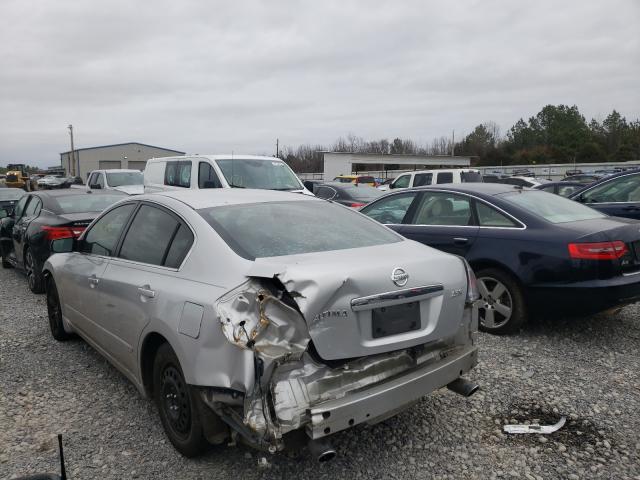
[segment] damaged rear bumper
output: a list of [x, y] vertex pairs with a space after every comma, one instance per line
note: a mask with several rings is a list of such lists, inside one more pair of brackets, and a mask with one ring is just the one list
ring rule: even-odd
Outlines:
[[325, 402], [310, 409], [311, 422], [306, 426], [308, 435], [315, 440], [365, 422], [372, 422], [388, 417], [390, 412], [397, 413], [420, 398], [446, 385], [470, 370], [477, 364], [477, 346], [468, 346], [463, 350], [435, 363], [431, 363], [375, 385], [367, 389], [352, 393], [340, 399]]

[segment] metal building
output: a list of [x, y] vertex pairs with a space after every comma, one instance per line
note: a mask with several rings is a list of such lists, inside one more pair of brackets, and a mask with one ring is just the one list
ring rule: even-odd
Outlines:
[[184, 152], [135, 142], [76, 149], [73, 152], [69, 151], [61, 153], [61, 166], [69, 176], [80, 176], [85, 182], [91, 170], [102, 169], [131, 169], [144, 170], [147, 159], [168, 156], [184, 155]]

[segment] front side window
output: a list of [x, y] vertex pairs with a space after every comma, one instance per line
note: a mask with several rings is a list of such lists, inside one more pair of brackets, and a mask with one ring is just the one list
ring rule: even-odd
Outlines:
[[403, 241], [400, 236], [354, 211], [333, 203], [314, 200], [298, 200], [290, 201], [222, 206], [198, 210], [201, 216], [209, 223], [236, 254], [248, 259], [340, 250], [395, 243]]
[[198, 181], [198, 189], [222, 188], [222, 185], [213, 167], [207, 162], [199, 162]]
[[239, 159], [220, 159], [215, 161], [222, 172], [226, 180], [230, 187], [239, 188], [265, 189], [286, 191], [301, 190], [303, 187], [300, 181], [287, 164], [282, 161], [277, 159], [269, 160], [247, 159], [237, 158]]
[[485, 227], [519, 227], [516, 223], [508, 217], [495, 209], [481, 202], [476, 202], [476, 209], [478, 216], [479, 225]]
[[397, 195], [394, 195], [381, 199], [370, 205], [363, 208], [361, 212], [379, 222], [385, 224], [402, 224], [405, 217], [409, 209], [417, 194], [414, 192]]
[[437, 192], [424, 193], [416, 210], [412, 223], [417, 225], [464, 226], [472, 225], [472, 216], [470, 199], [466, 197], [449, 193]]
[[574, 221], [596, 219], [605, 217], [605, 215], [592, 208], [557, 195], [535, 190], [529, 191], [519, 191], [502, 194], [503, 199], [528, 211], [552, 223], [565, 223]]
[[419, 174], [416, 174], [414, 178], [414, 187], [429, 185], [431, 185], [433, 174], [431, 173], [423, 173]]
[[452, 183], [453, 181], [453, 173], [451, 172], [439, 172], [437, 176], [437, 184]]
[[640, 201], [640, 175], [626, 175], [611, 180], [593, 188], [583, 194], [582, 198], [585, 203], [617, 203], [636, 202]]
[[98, 174], [96, 183], [100, 188], [104, 188], [105, 185], [104, 178], [103, 174]]
[[410, 175], [403, 175], [399, 177], [392, 184], [393, 188], [405, 188], [409, 187], [410, 179]]
[[135, 204], [125, 204], [110, 211], [100, 218], [91, 228], [85, 236], [81, 246], [81, 252], [90, 254], [110, 256], [113, 254], [121, 234], [129, 218], [135, 207]]
[[119, 258], [155, 265], [163, 265], [170, 244], [179, 226], [178, 219], [161, 209], [143, 204], [136, 215], [126, 234], [119, 253]]

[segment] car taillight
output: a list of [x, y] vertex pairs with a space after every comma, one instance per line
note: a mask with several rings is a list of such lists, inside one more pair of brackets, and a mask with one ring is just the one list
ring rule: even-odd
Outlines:
[[480, 298], [480, 295], [475, 274], [467, 261], [462, 256], [461, 258], [465, 267], [468, 289], [467, 287], [466, 303], [471, 304]]
[[626, 244], [621, 241], [613, 241], [611, 242], [577, 243], [570, 243], [568, 246], [570, 257], [574, 259], [607, 260], [612, 260], [617, 259], [625, 255], [628, 251]]
[[45, 234], [46, 239], [50, 240], [54, 240], [64, 238], [77, 238], [82, 234], [86, 227], [81, 226], [75, 227], [59, 227], [43, 226], [42, 230]]
[[354, 208], [359, 208], [364, 206], [366, 204], [364, 203], [351, 203], [350, 202], [349, 207]]

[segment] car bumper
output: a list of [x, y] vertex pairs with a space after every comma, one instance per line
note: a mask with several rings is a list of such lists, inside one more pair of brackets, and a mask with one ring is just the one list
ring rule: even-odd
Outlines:
[[401, 411], [422, 397], [445, 386], [473, 368], [477, 363], [477, 347], [470, 345], [438, 362], [426, 365], [363, 390], [349, 394], [342, 398], [325, 402], [310, 409], [311, 423], [306, 425], [307, 433], [313, 439], [321, 438], [364, 422], [374, 423]]
[[531, 286], [529, 296], [530, 303], [534, 311], [545, 313], [560, 313], [573, 316], [593, 314], [640, 301], [640, 272], [605, 280], [599, 280], [559, 285]]

